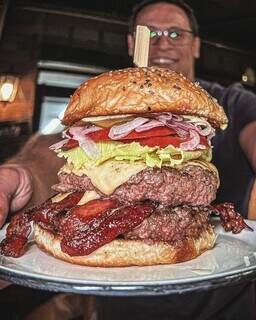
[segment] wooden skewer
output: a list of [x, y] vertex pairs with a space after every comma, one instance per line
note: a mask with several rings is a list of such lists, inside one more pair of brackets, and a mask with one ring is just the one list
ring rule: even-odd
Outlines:
[[138, 66], [139, 67], [147, 67], [148, 65], [149, 42], [150, 40], [150, 31], [148, 27], [144, 26], [138, 25], [136, 29], [135, 47], [134, 52], [134, 61], [133, 59], [134, 64]]

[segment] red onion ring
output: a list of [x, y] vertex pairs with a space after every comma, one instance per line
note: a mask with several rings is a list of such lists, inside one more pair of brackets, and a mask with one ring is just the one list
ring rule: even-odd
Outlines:
[[[147, 115], [147, 118], [143, 117], [138, 117], [130, 121], [120, 125], [116, 125], [111, 128], [109, 132], [109, 138], [113, 140], [118, 140], [126, 136], [134, 130], [137, 132], [141, 132], [149, 130], [156, 127], [166, 126], [174, 129], [178, 136], [185, 138], [190, 137], [190, 140], [180, 144], [181, 149], [186, 150], [193, 150], [197, 148], [201, 149], [205, 149], [206, 147], [200, 144], [200, 136], [206, 136], [210, 145], [210, 139], [215, 135], [215, 131], [206, 120], [190, 116], [186, 116], [178, 115], [166, 112], [161, 114], [154, 113]], [[82, 127], [71, 127], [62, 133], [63, 138], [71, 138], [77, 140], [81, 148], [93, 159], [97, 159], [99, 156], [99, 151], [95, 142], [88, 137], [86, 134], [101, 130], [103, 129], [94, 125], [87, 125]], [[59, 149], [69, 140], [65, 139], [49, 147], [54, 150]]]
[[96, 143], [87, 136], [87, 134], [93, 132], [98, 131], [103, 129], [94, 125], [87, 125], [83, 127], [72, 127], [67, 130], [63, 132], [63, 137], [66, 137], [71, 138], [78, 141], [79, 146], [82, 148], [89, 157], [95, 160], [99, 158], [100, 155], [99, 150]]
[[98, 148], [96, 143], [91, 139], [87, 137], [82, 138], [84, 139], [78, 140], [79, 145], [84, 151], [91, 159], [96, 160], [100, 158], [100, 152]]
[[200, 136], [198, 132], [194, 130], [190, 130], [189, 132], [191, 139], [188, 141], [184, 142], [180, 144], [180, 148], [185, 151], [191, 150], [195, 150], [200, 143]]
[[143, 124], [136, 128], [135, 129], [136, 132], [141, 132], [149, 130], [156, 127], [164, 126], [165, 125], [161, 122], [157, 120], [153, 120], [155, 119], [151, 120]]
[[62, 140], [54, 144], [49, 147], [50, 150], [57, 150], [62, 148], [64, 144], [65, 144], [67, 143], [69, 139], [65, 139], [63, 140]]
[[120, 125], [116, 125], [111, 128], [108, 135], [110, 139], [115, 140], [121, 139], [122, 138], [126, 136], [135, 129], [145, 123], [150, 119], [146, 118], [138, 117], [133, 120], [126, 123]]
[[101, 130], [103, 129], [94, 125], [86, 125], [88, 126], [72, 127], [70, 128], [64, 132], [62, 133], [68, 136], [70, 139], [70, 137], [76, 140], [79, 138], [84, 136], [89, 133]]

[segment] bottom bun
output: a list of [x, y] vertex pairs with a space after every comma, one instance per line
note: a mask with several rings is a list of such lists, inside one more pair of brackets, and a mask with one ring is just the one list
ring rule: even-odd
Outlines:
[[162, 242], [151, 244], [138, 240], [131, 240], [117, 239], [101, 247], [90, 254], [85, 256], [70, 256], [62, 251], [60, 245], [61, 237], [54, 234], [42, 228], [35, 223], [35, 240], [39, 248], [54, 256], [55, 257], [70, 263], [88, 266], [107, 267], [121, 267], [134, 265], [141, 266], [164, 264], [170, 264], [177, 263], [193, 259], [214, 246], [215, 240], [215, 235], [211, 225], [207, 230], [203, 231], [200, 237], [196, 239], [187, 239], [176, 245]]

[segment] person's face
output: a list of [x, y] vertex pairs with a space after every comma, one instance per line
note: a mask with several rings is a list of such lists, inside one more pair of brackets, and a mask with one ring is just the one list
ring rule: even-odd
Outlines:
[[[192, 80], [194, 79], [194, 59], [199, 57], [200, 53], [200, 38], [188, 34], [189, 39], [186, 45], [179, 46], [174, 44], [173, 41], [166, 36], [161, 36], [158, 40], [153, 43], [150, 40], [149, 57], [149, 66], [157, 66], [171, 69], [184, 75]], [[187, 30], [191, 30], [188, 18], [183, 10], [176, 6], [168, 3], [161, 2], [156, 4], [150, 5], [144, 8], [138, 15], [136, 21], [136, 25], [146, 25], [152, 29], [161, 31], [168, 30], [175, 28]], [[133, 55], [135, 41], [133, 35], [128, 35], [128, 44], [129, 54]]]

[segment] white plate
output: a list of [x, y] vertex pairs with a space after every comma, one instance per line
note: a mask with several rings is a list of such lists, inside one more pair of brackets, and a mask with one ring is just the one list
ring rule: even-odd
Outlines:
[[[102, 295], [157, 295], [191, 291], [196, 291], [228, 285], [250, 280], [256, 278], [256, 222], [252, 221], [246, 221], [255, 231], [253, 232], [246, 230], [237, 235], [230, 233], [226, 233], [217, 221], [215, 229], [217, 236], [215, 247], [195, 259], [187, 262], [171, 265], [144, 267], [110, 268], [105, 268], [85, 267], [77, 265], [73, 265], [54, 258], [39, 250], [33, 242], [25, 255], [19, 258], [12, 258], [0, 256], [0, 278], [13, 281], [18, 284], [31, 287], [50, 290], [91, 294]], [[0, 240], [4, 237], [5, 232], [3, 229], [0, 233]]]

